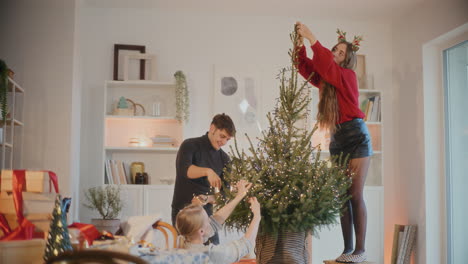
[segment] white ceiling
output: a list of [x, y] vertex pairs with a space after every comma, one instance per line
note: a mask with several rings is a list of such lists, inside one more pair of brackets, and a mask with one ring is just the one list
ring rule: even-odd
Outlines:
[[311, 16], [318, 17], [331, 17], [342, 16], [354, 18], [370, 19], [379, 18], [385, 19], [398, 17], [401, 13], [413, 8], [427, 1], [439, 1], [437, 0], [80, 0], [83, 7], [108, 8], [154, 8], [170, 10], [176, 10], [197, 13], [217, 13], [223, 15], [246, 15], [269, 16], [280, 16], [303, 17]]

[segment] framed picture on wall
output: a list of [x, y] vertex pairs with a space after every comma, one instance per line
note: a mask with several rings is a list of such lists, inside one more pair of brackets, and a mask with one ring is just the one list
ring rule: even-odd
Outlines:
[[355, 72], [357, 77], [359, 88], [360, 89], [368, 89], [367, 80], [366, 63], [366, 59], [365, 55], [359, 54], [357, 56], [357, 62]]
[[[123, 70], [124, 56], [127, 55], [145, 53], [146, 51], [145, 46], [138, 45], [118, 44], [114, 44], [114, 55], [113, 80], [123, 80]], [[137, 74], [140, 80], [145, 80], [145, 59], [140, 59], [139, 62], [139, 71]]]

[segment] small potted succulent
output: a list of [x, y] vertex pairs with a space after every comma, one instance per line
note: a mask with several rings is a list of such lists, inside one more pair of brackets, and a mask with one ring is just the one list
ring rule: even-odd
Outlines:
[[120, 187], [113, 185], [104, 185], [106, 186], [93, 187], [84, 192], [85, 197], [86, 201], [83, 205], [88, 208], [99, 213], [101, 217], [100, 219], [92, 219], [91, 222], [99, 231], [108, 231], [114, 234], [117, 232], [120, 226], [120, 220], [118, 217], [123, 207], [123, 202], [120, 196]]

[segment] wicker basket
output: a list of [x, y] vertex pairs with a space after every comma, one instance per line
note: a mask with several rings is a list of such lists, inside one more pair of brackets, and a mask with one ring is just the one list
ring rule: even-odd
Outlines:
[[261, 264], [272, 263], [305, 264], [308, 262], [307, 237], [307, 232], [282, 232], [276, 236], [268, 234], [258, 234], [256, 240], [256, 251], [257, 263]]

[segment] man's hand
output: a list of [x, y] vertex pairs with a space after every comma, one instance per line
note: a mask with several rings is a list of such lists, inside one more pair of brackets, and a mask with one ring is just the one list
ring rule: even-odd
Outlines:
[[207, 171], [207, 178], [211, 186], [215, 188], [221, 189], [221, 180], [220, 178], [213, 170], [208, 168]]

